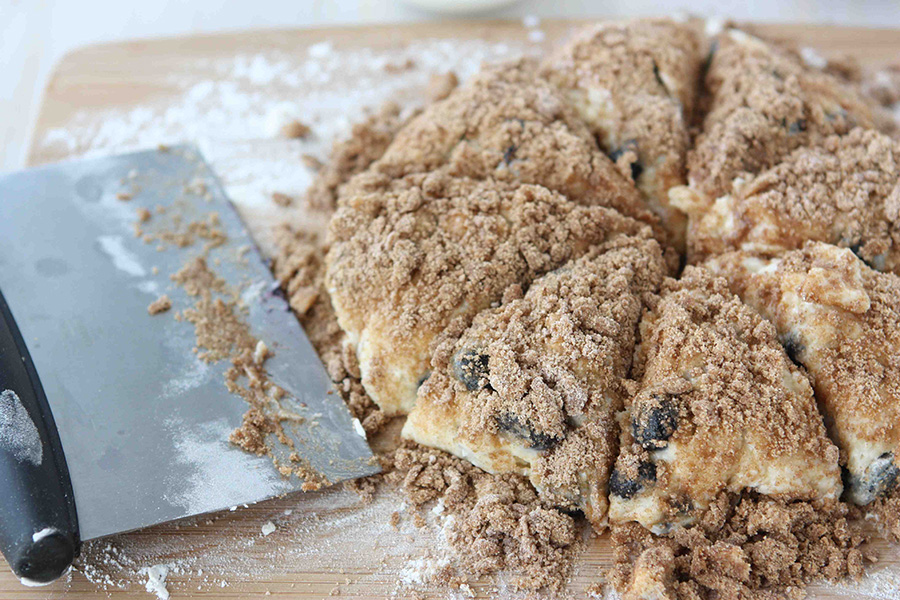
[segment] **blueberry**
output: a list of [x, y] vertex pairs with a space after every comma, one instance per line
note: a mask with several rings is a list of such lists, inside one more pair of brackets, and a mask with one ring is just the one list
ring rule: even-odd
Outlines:
[[895, 489], [900, 481], [900, 469], [895, 465], [893, 452], [886, 452], [881, 455], [870, 464], [862, 476], [849, 476], [849, 491], [850, 499], [855, 503], [860, 505], [867, 504], [878, 497], [882, 496]]
[[882, 254], [871, 257], [871, 259], [866, 259], [861, 253], [863, 244], [858, 242], [849, 246], [849, 249], [862, 261], [871, 268], [880, 271], [884, 271], [886, 264], [886, 254]]
[[454, 357], [452, 366], [455, 377], [464, 384], [468, 391], [477, 391], [490, 388], [488, 381], [489, 374], [488, 365], [489, 359], [487, 355], [471, 349], [460, 352]]
[[632, 418], [632, 431], [635, 439], [644, 449], [653, 450], [665, 447], [667, 441], [674, 433], [678, 425], [678, 408], [671, 396], [660, 394], [653, 394], [651, 397], [652, 403], [641, 403], [636, 406], [636, 411]]
[[609, 489], [611, 494], [625, 499], [630, 499], [643, 489], [645, 484], [654, 482], [656, 479], [656, 467], [654, 463], [648, 461], [641, 463], [638, 467], [638, 475], [637, 479], [630, 479], [621, 472], [617, 468], [612, 471], [609, 482]]
[[[637, 155], [637, 144], [635, 140], [628, 140], [621, 146], [610, 151], [609, 156], [612, 161], [616, 162], [627, 152], [632, 151]], [[632, 179], [636, 181], [639, 178], [643, 171], [643, 165], [637, 160], [630, 164]]]
[[539, 451], [549, 450], [561, 441], [559, 438], [545, 433], [535, 431], [527, 422], [522, 420], [515, 414], [507, 412], [495, 418], [498, 427], [503, 431], [510, 435], [528, 442], [529, 448]]
[[508, 147], [504, 152], [503, 157], [503, 161], [507, 166], [511, 164], [515, 158], [517, 150], [517, 146], [513, 144]]
[[788, 332], [782, 339], [782, 344], [787, 355], [792, 362], [799, 366], [802, 366], [802, 362], [799, 356], [804, 352], [805, 347], [797, 335], [792, 332]]
[[794, 135], [807, 130], [807, 123], [806, 119], [801, 118], [791, 123], [788, 129], [789, 134]]

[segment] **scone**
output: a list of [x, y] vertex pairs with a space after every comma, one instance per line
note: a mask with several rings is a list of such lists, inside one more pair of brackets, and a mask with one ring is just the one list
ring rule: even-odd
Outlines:
[[789, 360], [776, 335], [775, 328], [756, 314], [729, 290], [727, 282], [702, 268], [688, 266], [681, 280], [666, 279], [657, 305], [640, 321], [641, 341], [635, 366], [640, 388], [630, 401], [623, 419], [621, 451], [609, 480], [611, 522], [636, 521], [657, 534], [694, 521], [722, 491], [739, 493], [744, 490], [791, 500], [837, 500], [842, 490], [837, 448], [829, 441], [807, 377]]
[[562, 194], [574, 202], [612, 207], [627, 215], [650, 222], [655, 220], [629, 178], [622, 175], [610, 159], [600, 151], [589, 130], [554, 87], [538, 75], [536, 62], [524, 59], [518, 61], [485, 66], [482, 71], [449, 94], [447, 98], [431, 105], [401, 129], [381, 159], [372, 165], [371, 172], [391, 178], [447, 167], [449, 174], [479, 179], [490, 178], [500, 181], [538, 184]]
[[799, 248], [808, 240], [821, 241], [851, 249], [875, 269], [900, 273], [900, 145], [877, 131], [857, 128], [845, 136], [830, 136], [819, 146], [798, 148], [776, 166], [735, 186], [731, 193], [721, 196], [710, 206], [691, 206], [689, 236], [692, 259], [696, 261], [731, 250], [773, 255]]
[[432, 341], [456, 318], [467, 324], [474, 315], [501, 299], [509, 285], [527, 286], [537, 277], [583, 254], [592, 246], [621, 233], [651, 236], [650, 227], [605, 207], [579, 205], [541, 186], [452, 176], [444, 171], [414, 174], [392, 180], [386, 188], [379, 182], [371, 191], [358, 184], [342, 196], [330, 226], [325, 283], [339, 322], [358, 358], [362, 382], [369, 396], [388, 414], [403, 414], [412, 409], [418, 386], [428, 376]]
[[809, 243], [802, 248], [775, 259], [761, 259], [742, 252], [731, 253], [712, 260], [709, 266], [730, 279], [732, 287], [746, 302], [774, 324], [788, 353], [808, 370], [814, 383], [817, 400], [833, 438], [846, 458], [848, 499], [857, 504], [865, 504], [897, 487], [899, 471], [897, 455], [900, 434], [900, 276], [874, 271], [849, 250], [822, 243]]
[[438, 345], [430, 377], [420, 386], [417, 402], [402, 431], [405, 438], [453, 453], [490, 472], [527, 474], [543, 498], [567, 509], [581, 509], [596, 529], [604, 527], [607, 510], [607, 482], [617, 443], [616, 413], [622, 408], [623, 382], [629, 371], [635, 342], [636, 326], [649, 295], [656, 291], [666, 272], [661, 249], [656, 240], [619, 235], [576, 260], [536, 280], [527, 293], [479, 314], [469, 328]]
[[689, 144], [688, 123], [694, 105], [696, 85], [701, 59], [697, 35], [690, 26], [663, 19], [648, 19], [621, 23], [601, 23], [578, 32], [572, 40], [552, 53], [542, 64], [542, 74], [555, 84], [588, 125], [601, 147], [637, 185], [653, 210], [660, 216], [674, 244], [680, 251], [684, 250], [685, 216], [669, 205], [668, 189], [685, 182], [685, 159]]
[[829, 135], [848, 133], [854, 126], [873, 127], [872, 107], [854, 87], [831, 75], [806, 65], [797, 55], [733, 28], [717, 37], [705, 79], [707, 113], [693, 147], [688, 154], [688, 187], [672, 188], [669, 199], [675, 207], [692, 214], [708, 210], [718, 199], [733, 192], [735, 185], [775, 165], [796, 148], [820, 142]]

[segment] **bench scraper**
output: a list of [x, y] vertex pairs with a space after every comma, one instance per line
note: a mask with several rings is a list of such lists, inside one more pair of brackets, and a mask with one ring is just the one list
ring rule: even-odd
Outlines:
[[[240, 425], [249, 404], [225, 388], [224, 373], [231, 361], [209, 364], [198, 358], [193, 324], [172, 317], [195, 301], [169, 278], [203, 249], [203, 240], [190, 246], [160, 248], [135, 236], [136, 211], [143, 207], [157, 215], [177, 213], [184, 224], [215, 212], [228, 241], [208, 251], [208, 264], [229, 286], [240, 290], [246, 309], [243, 318], [253, 334], [275, 353], [264, 365], [271, 380], [289, 394], [281, 403], [302, 418], [290, 420], [285, 430], [294, 445], [276, 452], [296, 452], [330, 483], [378, 472], [360, 423], [352, 418], [316, 354], [216, 178], [194, 147], [182, 146], [106, 158], [65, 163], [0, 177], [0, 495], [0, 548], [17, 576], [26, 584], [46, 584], [67, 572], [83, 541], [257, 501], [299, 490], [304, 480], [280, 475], [270, 457], [249, 454], [228, 442], [231, 431]], [[147, 305], [165, 293], [174, 305], [169, 313], [150, 317]]]

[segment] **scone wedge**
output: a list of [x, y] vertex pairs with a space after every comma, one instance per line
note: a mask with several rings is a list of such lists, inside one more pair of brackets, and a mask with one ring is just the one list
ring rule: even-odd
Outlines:
[[785, 500], [836, 501], [842, 491], [837, 449], [829, 440], [806, 375], [791, 362], [776, 337], [775, 328], [752, 311], [731, 292], [726, 281], [699, 267], [687, 267], [682, 279], [665, 281], [658, 303], [641, 321], [641, 341], [635, 367], [640, 384], [623, 415], [621, 451], [610, 479], [610, 521], [619, 522], [636, 521], [655, 533], [664, 533], [679, 525], [691, 524], [723, 492], [740, 493], [747, 490]]
[[808, 370], [814, 383], [817, 398], [832, 437], [845, 457], [847, 498], [857, 504], [865, 504], [895, 489], [900, 481], [900, 463], [897, 458], [900, 447], [900, 319], [900, 276], [874, 271], [849, 250], [822, 243], [811, 243], [777, 258], [760, 258], [741, 252], [726, 254], [709, 262], [710, 267], [729, 279], [732, 287], [745, 301], [774, 324], [788, 353]]
[[665, 19], [645, 19], [618, 23], [602, 23], [580, 30], [569, 42], [553, 52], [542, 64], [542, 74], [556, 85], [581, 118], [587, 123], [601, 147], [637, 185], [650, 206], [661, 218], [675, 246], [683, 252], [685, 216], [669, 204], [668, 189], [685, 182], [685, 161], [689, 143], [688, 126], [694, 106], [697, 80], [701, 64], [698, 35], [690, 25]]
[[596, 247], [580, 258], [536, 280], [528, 291], [478, 315], [471, 326], [457, 335], [446, 335], [434, 357], [431, 376], [420, 387], [417, 402], [402, 431], [405, 438], [453, 453], [490, 472], [527, 474], [546, 501], [565, 508], [582, 510], [597, 531], [606, 525], [608, 471], [615, 457], [618, 432], [616, 417], [622, 406], [624, 383], [632, 360], [637, 323], [650, 295], [656, 291], [666, 272], [661, 249], [654, 239], [620, 236]]

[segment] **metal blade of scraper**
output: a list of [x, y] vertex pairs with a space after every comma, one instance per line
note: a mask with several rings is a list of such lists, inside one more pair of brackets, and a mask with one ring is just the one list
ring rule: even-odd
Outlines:
[[[152, 212], [145, 230], [168, 223], [171, 229], [190, 233], [189, 224], [216, 218], [228, 241], [208, 250], [207, 265], [232, 288], [239, 291], [251, 333], [275, 353], [264, 365], [272, 381], [289, 393], [281, 403], [292, 448], [277, 445], [275, 452], [287, 464], [293, 452], [330, 483], [378, 472], [361, 427], [336, 393], [315, 351], [285, 301], [274, 292], [277, 285], [216, 178], [195, 148], [184, 146], [34, 169], [0, 178], [0, 287], [29, 351], [56, 423], [71, 479], [81, 538], [85, 540], [257, 501], [301, 489], [304, 478], [281, 476], [270, 457], [249, 454], [229, 443], [229, 434], [240, 425], [249, 404], [225, 388], [224, 372], [231, 364], [229, 359], [210, 364], [197, 357], [194, 325], [174, 317], [196, 301], [169, 277], [202, 252], [212, 236], [196, 228], [194, 238], [142, 240], [134, 233], [139, 208]], [[150, 317], [147, 306], [164, 293], [173, 304], [170, 312]]]

